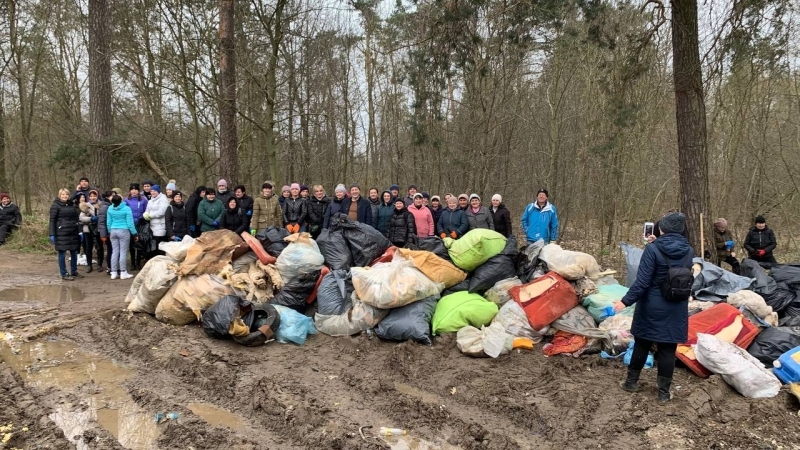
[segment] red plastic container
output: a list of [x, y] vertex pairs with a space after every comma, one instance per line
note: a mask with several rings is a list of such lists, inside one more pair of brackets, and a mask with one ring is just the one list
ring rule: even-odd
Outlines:
[[[710, 377], [711, 373], [697, 361], [689, 358], [682, 350], [686, 350], [686, 347], [697, 343], [697, 334], [702, 333], [715, 335], [733, 323], [738, 316], [743, 315], [738, 309], [726, 303], [719, 303], [713, 307], [689, 317], [688, 341], [678, 346], [677, 358], [681, 361], [693, 372], [702, 378]], [[742, 329], [735, 339], [733, 343], [740, 347], [745, 349], [753, 342], [759, 331], [747, 318], [742, 317]]]
[[384, 253], [373, 261], [369, 266], [373, 266], [379, 263], [383, 263], [392, 262], [394, 254], [397, 249], [398, 248], [394, 246], [390, 246]]
[[321, 284], [322, 280], [330, 271], [327, 266], [323, 266], [318, 277], [313, 290], [306, 300], [306, 304], [310, 304], [314, 302], [317, 297], [317, 293], [318, 289]]
[[533, 329], [540, 330], [553, 322], [571, 309], [578, 305], [579, 301], [577, 294], [571, 285], [556, 273], [551, 272], [525, 285], [513, 287], [509, 292], [511, 297], [523, 308]]
[[254, 252], [262, 264], [273, 264], [276, 262], [276, 258], [266, 252], [259, 240], [251, 235], [249, 232], [245, 231], [240, 235], [243, 239], [248, 245], [250, 250]]

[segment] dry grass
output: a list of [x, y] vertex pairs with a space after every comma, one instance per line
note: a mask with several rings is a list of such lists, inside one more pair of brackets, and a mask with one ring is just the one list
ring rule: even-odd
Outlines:
[[23, 226], [12, 234], [11, 238], [7, 240], [5, 247], [12, 250], [28, 253], [53, 253], [53, 247], [49, 241], [48, 232], [49, 218], [45, 215], [36, 213], [29, 216], [27, 215], [23, 216]]

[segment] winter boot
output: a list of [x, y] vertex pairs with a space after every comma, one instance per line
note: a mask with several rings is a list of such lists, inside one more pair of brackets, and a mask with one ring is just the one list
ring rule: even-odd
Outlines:
[[659, 376], [657, 377], [658, 395], [658, 399], [659, 403], [665, 403], [671, 400], [670, 388], [672, 380], [672, 378], [668, 378]]
[[92, 273], [93, 271], [93, 267], [91, 263], [90, 265], [89, 263], [88, 268], [86, 273]]
[[638, 389], [638, 381], [640, 376], [641, 370], [634, 370], [629, 368], [627, 371], [627, 375], [626, 380], [622, 383], [620, 383], [620, 387], [624, 390], [630, 392], [636, 392]]

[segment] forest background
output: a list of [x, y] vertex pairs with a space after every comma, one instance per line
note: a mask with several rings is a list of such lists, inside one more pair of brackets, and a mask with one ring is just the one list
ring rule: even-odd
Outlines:
[[[127, 188], [129, 183], [149, 178], [164, 185], [173, 178], [184, 192], [224, 177], [254, 193], [264, 180], [323, 184], [330, 196], [336, 183], [359, 182], [363, 188], [414, 184], [435, 194], [476, 192], [487, 202], [493, 193], [501, 193], [517, 227], [520, 213], [539, 188], [547, 188], [559, 211], [564, 238], [606, 255], [619, 241], [640, 236], [642, 224], [675, 207], [710, 217], [727, 217], [740, 243], [756, 214], [764, 214], [779, 236], [779, 260], [793, 254], [800, 207], [800, 83], [797, 3], [789, 0], [685, 1], [511, 0], [270, 0], [0, 0], [0, 190], [8, 191], [34, 224], [62, 186], [73, 189], [79, 176], [89, 175], [93, 185]], [[696, 52], [698, 62], [690, 66], [698, 81], [691, 115], [676, 113], [676, 52], [680, 50]], [[679, 141], [689, 125], [695, 132], [691, 139]], [[678, 21], [689, 31], [675, 39]]]

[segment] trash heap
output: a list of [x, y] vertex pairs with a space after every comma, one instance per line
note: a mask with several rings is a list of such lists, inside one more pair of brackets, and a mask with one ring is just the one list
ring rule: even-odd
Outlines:
[[[620, 285], [611, 271], [603, 272], [593, 256], [540, 241], [520, 248], [514, 236], [507, 238], [491, 230], [475, 229], [457, 240], [434, 237], [416, 238], [405, 248], [396, 248], [375, 229], [337, 213], [315, 242], [307, 233], [289, 235], [283, 228], [269, 228], [254, 236], [222, 230], [159, 245], [166, 255], [151, 259], [134, 280], [126, 299], [128, 310], [152, 314], [163, 322], [181, 326], [200, 320], [208, 337], [232, 339], [245, 346], [261, 345], [273, 339], [302, 345], [308, 336], [320, 332], [332, 336], [352, 336], [363, 332], [389, 341], [412, 341], [431, 346], [437, 334], [456, 333], [457, 348], [467, 356], [496, 358], [517, 349], [532, 349], [541, 342], [544, 355], [577, 357], [593, 354], [630, 361], [634, 338], [630, 332], [635, 305], [616, 313], [612, 306], [626, 295], [635, 278], [643, 250], [621, 243], [627, 266], [626, 285]], [[767, 273], [751, 259], [742, 262], [743, 277], [696, 259], [693, 297], [689, 303], [689, 340], [678, 347], [678, 359], [701, 378], [716, 373], [747, 397], [775, 396], [781, 384], [769, 369], [776, 363], [785, 381], [800, 382], [800, 363], [784, 355], [800, 346], [800, 267], [776, 266]], [[316, 302], [312, 319], [305, 309]]]

